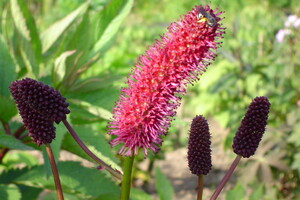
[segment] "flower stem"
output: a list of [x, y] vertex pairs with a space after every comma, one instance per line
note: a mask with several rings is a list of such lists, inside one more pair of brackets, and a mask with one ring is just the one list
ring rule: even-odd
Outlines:
[[214, 200], [217, 199], [218, 196], [233, 173], [235, 169], [241, 158], [240, 154], [239, 156], [238, 154], [237, 156], [231, 165], [229, 169], [225, 175], [215, 191], [211, 197], [210, 200]]
[[22, 133], [26, 130], [24, 126], [25, 125], [21, 125], [16, 131], [14, 134], [15, 137], [18, 138], [19, 138]]
[[7, 135], [11, 135], [11, 130], [9, 124], [3, 121], [1, 121], [2, 123], [2, 125]]
[[198, 178], [198, 187], [197, 200], [202, 200], [203, 190], [203, 175], [199, 175]]
[[59, 176], [57, 168], [53, 154], [51, 147], [49, 143], [47, 143], [45, 144], [46, 148], [46, 151], [50, 162], [53, 175], [56, 189], [57, 197], [58, 200], [64, 200], [64, 198], [61, 185]]
[[90, 151], [80, 139], [69, 123], [68, 124], [67, 120], [63, 120], [63, 122], [66, 127], [74, 139], [83, 150], [94, 160], [98, 163], [105, 169], [115, 177], [119, 180], [122, 180], [122, 174], [118, 170], [114, 169], [110, 166], [108, 165], [94, 154]]
[[133, 166], [134, 157], [133, 155], [131, 156], [125, 157], [124, 162], [124, 174], [122, 182], [121, 191], [121, 195], [120, 200], [128, 200], [130, 195], [131, 183], [132, 166]]
[[1, 151], [0, 156], [0, 165], [2, 162], [4, 157], [7, 153], [9, 150], [9, 148], [5, 148]]

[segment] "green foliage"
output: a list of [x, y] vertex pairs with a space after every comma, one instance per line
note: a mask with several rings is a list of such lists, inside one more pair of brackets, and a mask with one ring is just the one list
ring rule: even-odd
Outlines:
[[[115, 183], [110, 179], [104, 176], [103, 173], [96, 170], [87, 168], [82, 166], [77, 162], [58, 162], [58, 168], [60, 171], [60, 177], [62, 184], [63, 189], [65, 193], [75, 194], [79, 193], [85, 196], [97, 197], [101, 195], [108, 194], [114, 194], [119, 197], [119, 189]], [[34, 187], [43, 188], [54, 189], [54, 183], [52, 178], [47, 178], [43, 175], [44, 167], [42, 166], [36, 166], [14, 179], [14, 182], [25, 185]]]
[[226, 193], [226, 200], [245, 200], [245, 191], [242, 185], [238, 184], [236, 184], [236, 186], [231, 190]]
[[[3, 36], [0, 32], [0, 53], [1, 57], [0, 62], [0, 87], [0, 98], [4, 98], [4, 96], [9, 96], [9, 92], [7, 89], [7, 88], [10, 84], [10, 83], [16, 79], [15, 64], [9, 52], [9, 49], [6, 44], [4, 40]], [[2, 114], [3, 112], [4, 114], [4, 110], [0, 110]]]
[[[40, 1], [6, 0], [0, 2], [1, 18], [0, 35], [0, 119], [3, 125], [8, 124], [13, 135], [19, 127], [20, 120], [17, 116], [16, 106], [10, 96], [8, 87], [12, 81], [25, 77], [31, 77], [44, 82], [56, 88], [67, 98], [71, 111], [69, 118], [83, 142], [99, 157], [121, 171], [118, 160], [107, 142], [112, 138], [106, 134], [106, 125], [111, 116], [111, 110], [119, 95], [120, 86], [124, 86], [124, 78], [128, 73], [139, 55], [165, 31], [166, 26], [199, 2], [193, 1], [156, 0], [150, 1], [136, 1], [132, 13], [128, 16], [134, 0], [106, 0], [98, 1], [46, 0]], [[248, 199], [284, 199], [292, 194], [298, 195], [300, 175], [300, 156], [298, 152], [300, 145], [300, 101], [299, 78], [300, 69], [299, 54], [300, 37], [298, 29], [291, 29], [291, 34], [286, 36], [282, 42], [278, 42], [275, 37], [278, 30], [285, 28], [284, 23], [287, 19], [287, 13], [300, 16], [300, 5], [298, 0], [230, 1], [218, 0], [209, 3], [225, 12], [220, 16], [225, 17], [223, 22], [227, 32], [223, 41], [223, 47], [218, 51], [219, 56], [203, 75], [200, 82], [189, 88], [177, 117], [164, 141], [160, 155], [151, 157], [151, 164], [157, 159], [163, 159], [165, 151], [173, 150], [186, 144], [186, 137], [191, 119], [197, 114], [211, 116], [230, 132], [222, 142], [226, 150], [231, 149], [232, 139], [248, 105], [255, 96], [265, 95], [269, 97], [271, 104], [270, 120], [263, 140], [255, 156], [241, 165], [236, 187], [226, 194], [226, 199], [246, 199], [246, 191], [252, 191]], [[0, 199], [35, 199], [45, 189], [54, 190], [52, 177], [44, 176], [46, 170], [50, 173], [49, 161], [44, 158], [45, 166], [37, 166], [37, 160], [26, 153], [18, 151], [2, 159], [0, 178]], [[119, 189], [106, 174], [93, 168], [89, 169], [74, 162], [60, 162], [59, 166], [66, 199], [80, 199], [109, 200], [119, 199]], [[56, 126], [56, 138], [51, 145], [57, 161], [62, 149], [76, 155], [85, 160], [94, 162], [84, 154], [61, 124]], [[30, 144], [21, 143], [29, 140], [24, 130], [18, 140], [6, 132], [4, 127], [0, 131], [0, 147], [24, 151], [22, 150], [42, 149]], [[173, 189], [164, 175], [157, 168], [155, 172], [157, 192], [161, 199], [173, 199]], [[132, 199], [151, 199], [148, 194], [133, 188], [131, 195]], [[283, 177], [293, 177], [286, 181], [289, 186], [283, 194], [279, 189], [284, 187]], [[48, 192], [43, 199], [56, 199], [55, 192]], [[13, 169], [20, 163], [26, 164], [22, 169]]]
[[264, 195], [264, 188], [262, 184], [260, 186], [252, 192], [249, 198], [249, 200], [253, 200], [262, 199], [262, 198]]
[[152, 200], [152, 198], [147, 194], [146, 193], [134, 188], [131, 189], [130, 198], [133, 200]]
[[8, 184], [10, 185], [0, 185], [0, 197], [1, 199], [10, 200], [20, 200], [21, 198], [21, 194], [17, 186], [12, 184]]
[[7, 96], [1, 96], [0, 94], [0, 100], [1, 104], [0, 105], [0, 111], [1, 115], [0, 116], [0, 120], [4, 122], [9, 122], [13, 116], [15, 116], [17, 113], [16, 106], [12, 99], [11, 99]]
[[[38, 148], [32, 144], [23, 144], [28, 142], [27, 132], [20, 127], [16, 126], [15, 120], [21, 121], [17, 114], [16, 106], [11, 98], [8, 88], [12, 81], [26, 77], [30, 77], [55, 87], [68, 98], [71, 110], [70, 119], [81, 126], [74, 126], [80, 137], [90, 150], [113, 167], [123, 171], [119, 166], [119, 161], [114, 157], [114, 153], [108, 143], [108, 138], [104, 137], [105, 132], [100, 133], [99, 130], [105, 129], [105, 124], [111, 117], [111, 109], [119, 93], [119, 89], [116, 86], [112, 93], [111, 87], [122, 77], [114, 72], [98, 70], [99, 66], [95, 64], [115, 42], [115, 38], [122, 23], [130, 11], [134, 0], [78, 1], [53, 1], [49, 0], [39, 1], [9, 0], [11, 1], [1, 1], [0, 56], [0, 119], [4, 128], [0, 130], [1, 164], [1, 171], [0, 182], [6, 185], [1, 185], [0, 199], [35, 199], [45, 189], [55, 190], [49, 161], [45, 153], [45, 148]], [[78, 163], [72, 162], [59, 162], [58, 167], [64, 189], [66, 199], [119, 199], [119, 188], [107, 174], [97, 170], [96, 166], [90, 169], [83, 167]], [[56, 125], [56, 138], [51, 145], [54, 156], [57, 162], [62, 149], [74, 154], [85, 160], [95, 162], [84, 154], [64, 127]], [[7, 151], [13, 150], [32, 150], [35, 148], [44, 154], [44, 166], [37, 166], [37, 160], [27, 153], [17, 152], [3, 158]], [[56, 194], [51, 192], [42, 198], [46, 199], [56, 199]], [[139, 192], [134, 192], [135, 199], [147, 194]], [[14, 168], [21, 164], [26, 166], [19, 170]], [[93, 122], [105, 122], [98, 125]], [[98, 71], [95, 73], [89, 73], [89, 71]], [[97, 93], [93, 98], [89, 98]]]
[[4, 147], [13, 149], [22, 150], [33, 150], [33, 148], [31, 148], [31, 147], [24, 144], [20, 141], [12, 136], [8, 135], [5, 134], [0, 132], [0, 147]]
[[168, 179], [167, 178], [160, 170], [157, 166], [155, 169], [155, 187], [159, 196], [160, 199], [163, 200], [172, 200], [174, 195], [174, 191], [172, 186]]
[[29, 167], [33, 166], [38, 164], [38, 160], [32, 155], [28, 153], [24, 152], [19, 152], [11, 154], [10, 155], [10, 156], [5, 157], [3, 160], [3, 165], [7, 166], [7, 168], [9, 168], [16, 165], [24, 164]]
[[[104, 136], [103, 137], [104, 133], [99, 133], [94, 129], [89, 126], [85, 126], [82, 125], [78, 126], [73, 126], [76, 131], [76, 132], [81, 139], [90, 150], [98, 157], [110, 165], [114, 168], [116, 168], [120, 171], [122, 171], [116, 163], [117, 162], [113, 154], [112, 153], [111, 149]], [[92, 159], [86, 155], [83, 151], [69, 134], [67, 134], [62, 144], [62, 148], [85, 159], [92, 161]]]

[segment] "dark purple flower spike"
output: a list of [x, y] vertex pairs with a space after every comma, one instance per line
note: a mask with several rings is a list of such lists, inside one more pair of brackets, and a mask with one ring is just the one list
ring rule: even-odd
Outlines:
[[232, 147], [234, 152], [239, 155], [245, 158], [252, 156], [255, 152], [261, 140], [266, 128], [270, 106], [270, 104], [267, 97], [261, 96], [263, 97], [256, 97], [250, 104], [248, 109], [234, 138]]
[[59, 92], [49, 86], [35, 80], [28, 78], [23, 79], [15, 81], [11, 84], [9, 88], [12, 95], [16, 103], [26, 129], [27, 129], [34, 142], [39, 146], [42, 144], [51, 143], [55, 136], [55, 128], [53, 124], [54, 122], [58, 123], [66, 119], [66, 114], [71, 113], [67, 106], [69, 105]]
[[193, 119], [190, 130], [190, 134], [188, 144], [188, 162], [189, 168], [192, 174], [194, 174], [198, 176], [200, 175], [204, 175], [208, 174], [212, 167], [211, 160], [211, 149], [210, 144], [211, 146], [209, 127], [207, 122], [204, 117], [200, 116], [197, 116]]

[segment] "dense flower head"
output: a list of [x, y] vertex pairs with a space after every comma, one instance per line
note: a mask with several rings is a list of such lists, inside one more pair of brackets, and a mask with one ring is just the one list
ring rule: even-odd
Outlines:
[[267, 123], [270, 104], [267, 97], [262, 96], [262, 97], [255, 97], [249, 106], [248, 109], [234, 138], [232, 147], [235, 153], [245, 158], [252, 156], [255, 152], [261, 140], [266, 128]]
[[211, 149], [210, 144], [211, 146], [209, 127], [207, 122], [203, 116], [197, 116], [193, 119], [190, 130], [190, 134], [188, 144], [188, 165], [190, 170], [192, 174], [200, 175], [204, 175], [208, 174], [212, 167], [211, 160]]
[[51, 142], [55, 137], [55, 128], [53, 125], [54, 122], [58, 123], [66, 118], [66, 114], [70, 112], [68, 108], [68, 104], [65, 98], [63, 98], [59, 92], [49, 86], [35, 80], [28, 78], [23, 79], [15, 81], [11, 84], [9, 88], [14, 99], [16, 103], [24, 124], [29, 133], [29, 136], [31, 136], [36, 144], [39, 145]]
[[[198, 76], [204, 72], [206, 68], [215, 57], [215, 51], [221, 44], [215, 40], [222, 38], [224, 31], [220, 23], [221, 18], [217, 17], [223, 13], [211, 9], [208, 5], [204, 7], [200, 6], [195, 7], [191, 12], [189, 12], [178, 21], [170, 25], [167, 32], [160, 39], [156, 41], [154, 45], [149, 47], [145, 54], [140, 56], [127, 82], [128, 87], [121, 90], [120, 98], [113, 111], [114, 116], [109, 126], [109, 133], [118, 136], [110, 142], [114, 146], [120, 144], [124, 144], [118, 154], [129, 156], [133, 153], [136, 154], [139, 148], [143, 149], [145, 155], [147, 155], [149, 149], [155, 152], [159, 150], [159, 146], [162, 142], [161, 136], [166, 134], [172, 120], [176, 113], [176, 109], [180, 103], [181, 96], [185, 94], [187, 84], [199, 79]], [[206, 17], [201, 14], [202, 12]]]

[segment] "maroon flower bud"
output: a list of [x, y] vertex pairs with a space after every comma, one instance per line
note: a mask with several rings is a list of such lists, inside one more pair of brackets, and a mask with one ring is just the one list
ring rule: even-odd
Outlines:
[[234, 152], [239, 155], [245, 158], [252, 156], [255, 152], [260, 142], [265, 131], [265, 128], [267, 123], [270, 104], [267, 97], [261, 96], [263, 97], [256, 97], [251, 103], [248, 109], [234, 138], [232, 147]]
[[68, 108], [68, 104], [58, 91], [40, 82], [38, 82], [29, 78], [26, 78], [21, 80], [12, 82], [9, 88], [14, 99], [16, 103], [24, 124], [29, 133], [35, 143], [40, 146], [41, 144], [50, 143], [55, 137], [55, 128], [53, 125], [54, 121], [58, 123], [66, 118], [66, 114], [70, 112]]
[[208, 174], [211, 169], [212, 166], [211, 161], [211, 151], [210, 144], [211, 146], [209, 127], [207, 122], [204, 117], [200, 116], [196, 116], [193, 120], [191, 125], [188, 146], [188, 162], [189, 168], [192, 174], [200, 175], [204, 175]]
[[68, 106], [69, 104], [65, 101], [66, 99], [62, 97], [60, 93], [47, 85], [45, 85], [41, 82], [36, 82], [38, 81], [28, 78], [26, 78], [19, 81], [14, 81], [9, 88], [11, 92], [13, 97], [18, 105], [21, 104], [25, 104], [38, 113], [42, 115], [49, 120], [58, 123], [66, 118], [66, 114], [70, 113]]

